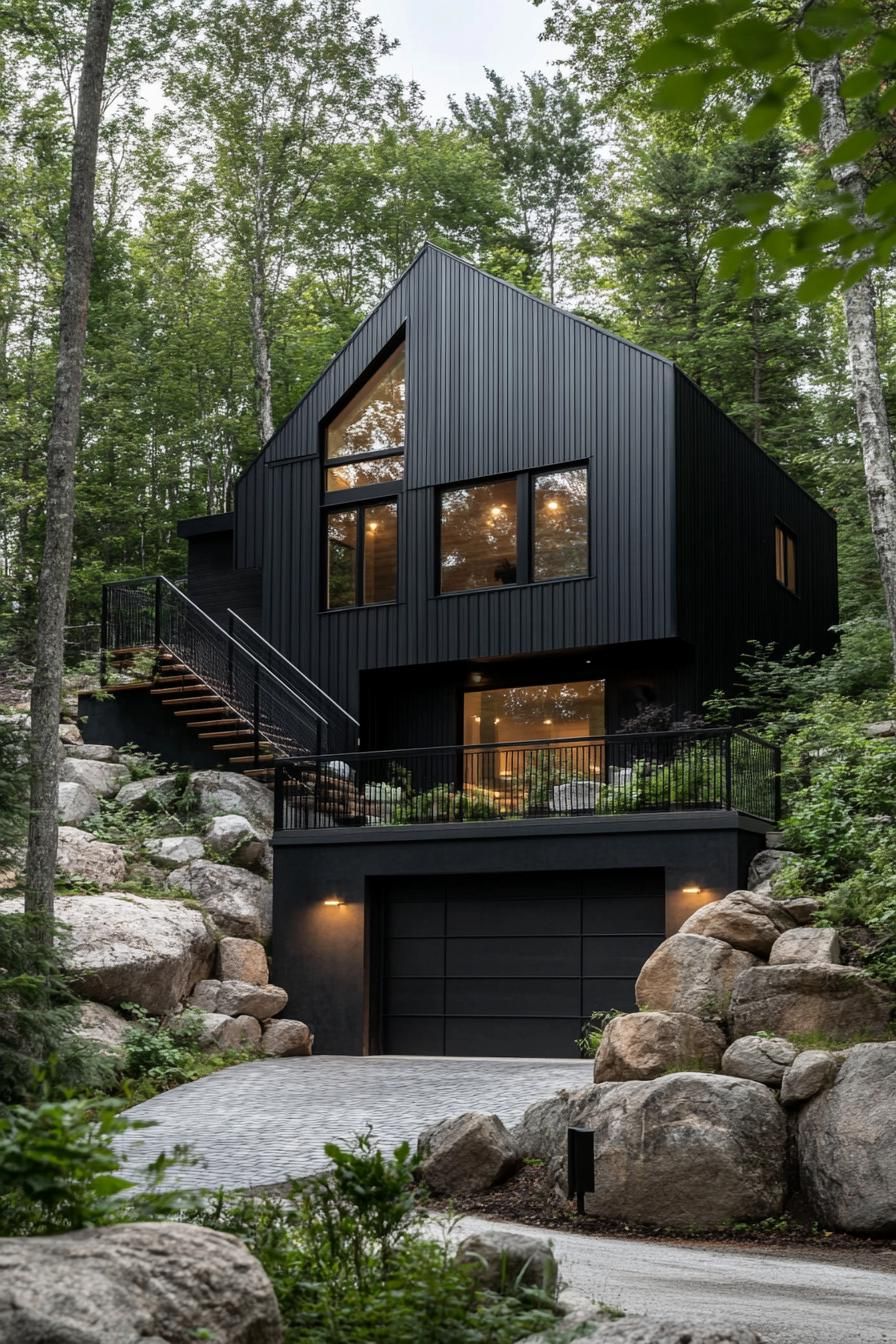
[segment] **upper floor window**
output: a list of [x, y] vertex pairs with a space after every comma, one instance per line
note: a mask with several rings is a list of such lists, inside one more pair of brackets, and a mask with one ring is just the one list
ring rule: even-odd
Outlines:
[[440, 501], [440, 592], [446, 593], [586, 575], [589, 562], [588, 470], [583, 466], [534, 472], [442, 490]]
[[397, 596], [397, 501], [393, 499], [353, 508], [331, 510], [326, 513], [326, 606], [329, 610], [377, 603], [394, 602]]
[[796, 537], [792, 533], [778, 522], [775, 526], [775, 572], [777, 581], [793, 594], [797, 593]]
[[405, 419], [405, 347], [403, 342], [376, 371], [326, 427], [326, 491], [331, 492], [402, 480], [404, 473]]

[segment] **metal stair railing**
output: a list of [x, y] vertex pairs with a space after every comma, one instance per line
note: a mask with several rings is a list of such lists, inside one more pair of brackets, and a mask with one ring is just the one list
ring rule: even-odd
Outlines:
[[333, 733], [329, 720], [307, 697], [263, 662], [163, 576], [106, 584], [103, 591], [102, 646], [104, 652], [114, 649], [164, 648], [176, 657], [253, 730], [254, 756], [269, 755], [283, 757], [340, 750], [345, 738], [344, 727]]

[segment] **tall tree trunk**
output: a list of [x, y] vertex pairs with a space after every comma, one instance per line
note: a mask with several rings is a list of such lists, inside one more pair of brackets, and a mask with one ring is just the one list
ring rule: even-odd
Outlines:
[[92, 235], [98, 140], [107, 52], [115, 0], [91, 0], [87, 23], [72, 160], [70, 202], [66, 234], [65, 261], [53, 410], [48, 446], [45, 541], [38, 587], [36, 665], [31, 700], [30, 802], [31, 808], [25, 882], [26, 909], [53, 914], [57, 839], [58, 727], [62, 689], [65, 619], [72, 555], [74, 512], [74, 474], [93, 249]]
[[272, 382], [270, 353], [265, 322], [265, 287], [263, 269], [256, 261], [252, 268], [250, 311], [252, 338], [252, 349], [256, 394], [256, 420], [261, 447], [265, 445], [274, 433], [272, 406]]
[[[896, 468], [880, 370], [874, 288], [869, 275], [846, 291], [844, 298], [848, 352], [855, 405], [860, 432], [871, 525], [882, 581], [896, 667]], [[839, 56], [811, 65], [811, 85], [822, 106], [820, 144], [824, 154], [830, 154], [850, 134], [841, 88], [842, 75]], [[866, 181], [857, 163], [847, 163], [830, 169], [837, 186], [851, 194], [857, 205], [856, 217], [861, 226], [865, 219]]]

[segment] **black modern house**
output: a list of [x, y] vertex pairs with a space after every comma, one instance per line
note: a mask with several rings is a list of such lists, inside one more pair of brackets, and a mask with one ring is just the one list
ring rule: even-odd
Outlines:
[[777, 813], [775, 751], [746, 732], [723, 729], [648, 730], [658, 706], [679, 722], [717, 688], [729, 688], [748, 640], [823, 652], [838, 615], [834, 521], [674, 365], [428, 245], [343, 348], [237, 483], [233, 513], [181, 523], [189, 547], [186, 589], [162, 577], [106, 586], [103, 639], [107, 669], [124, 665], [138, 647], [157, 652], [152, 680], [109, 687], [113, 699], [83, 706], [92, 740], [134, 741], [184, 763], [244, 769], [276, 790], [273, 971], [327, 1053], [569, 1056], [591, 1010], [631, 1007], [634, 978], [647, 954], [698, 905], [739, 886]]

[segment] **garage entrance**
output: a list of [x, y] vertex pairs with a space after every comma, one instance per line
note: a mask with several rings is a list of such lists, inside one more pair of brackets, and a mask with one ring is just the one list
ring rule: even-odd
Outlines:
[[375, 1038], [382, 1053], [462, 1056], [577, 1057], [575, 1040], [592, 1010], [634, 1009], [634, 982], [644, 961], [665, 937], [664, 871], [647, 869], [603, 872], [416, 877], [384, 880], [377, 894], [373, 966]]

